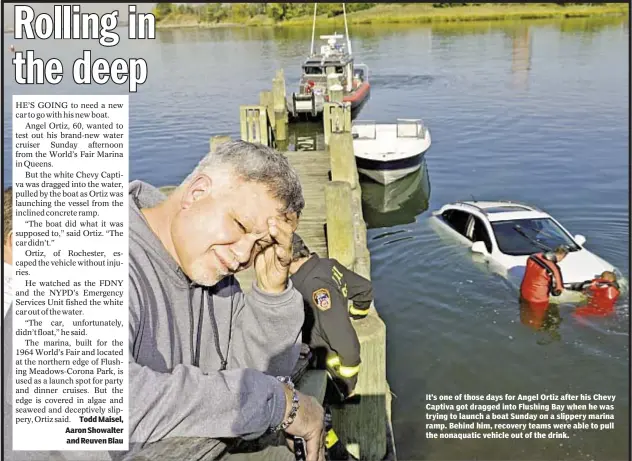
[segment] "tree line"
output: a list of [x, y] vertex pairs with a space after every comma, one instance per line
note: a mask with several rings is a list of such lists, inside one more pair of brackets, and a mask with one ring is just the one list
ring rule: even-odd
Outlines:
[[[156, 5], [153, 11], [157, 21], [161, 20], [172, 14], [184, 14], [197, 16], [201, 22], [221, 22], [228, 21], [241, 22], [257, 16], [266, 16], [276, 21], [281, 21], [313, 14], [314, 3], [226, 3], [180, 4], [161, 2]], [[318, 5], [317, 14], [326, 14], [331, 17], [343, 14], [342, 3], [325, 3]], [[368, 9], [376, 5], [376, 3], [351, 3], [345, 5], [347, 13]]]
[[[153, 14], [158, 22], [173, 14], [178, 15], [188, 15], [197, 17], [198, 21], [211, 23], [226, 22], [232, 22], [239, 23], [258, 16], [265, 16], [278, 22], [304, 16], [309, 16], [313, 14], [314, 3], [202, 3], [190, 4], [158, 2], [153, 10]], [[317, 11], [319, 15], [326, 14], [329, 18], [343, 14], [342, 3], [319, 3]], [[378, 3], [348, 3], [345, 6], [347, 13], [373, 8]], [[464, 6], [473, 6], [486, 5], [483, 3], [432, 3], [433, 8], [444, 8]], [[556, 3], [561, 6], [572, 5], [594, 5], [589, 3]], [[407, 3], [394, 3], [400, 5], [418, 4], [416, 1]], [[497, 3], [493, 5], [515, 5], [515, 3]], [[522, 3], [527, 6], [530, 3]]]

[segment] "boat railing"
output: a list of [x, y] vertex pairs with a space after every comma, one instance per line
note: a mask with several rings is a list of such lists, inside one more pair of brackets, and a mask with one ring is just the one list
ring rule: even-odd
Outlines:
[[426, 130], [424, 126], [423, 120], [419, 119], [397, 119], [397, 138], [419, 138], [424, 139], [426, 134]]
[[354, 120], [352, 128], [352, 135], [353, 139], [369, 139], [376, 140], [376, 122], [368, 120]]

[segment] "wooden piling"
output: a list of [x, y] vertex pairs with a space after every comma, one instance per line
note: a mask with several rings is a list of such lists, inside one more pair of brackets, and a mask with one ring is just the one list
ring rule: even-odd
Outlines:
[[353, 141], [351, 133], [341, 133], [331, 133], [329, 146], [332, 181], [344, 181], [348, 183], [353, 191], [357, 190], [359, 182], [355, 158], [353, 150]]
[[366, 317], [359, 321], [354, 321], [353, 325], [358, 335], [361, 348], [361, 365], [355, 392], [359, 399], [358, 403], [343, 405], [334, 409], [332, 413], [333, 424], [340, 439], [344, 442], [348, 449], [356, 458], [364, 460], [382, 460], [387, 452], [387, 436], [386, 432], [390, 403], [386, 395], [390, 392], [386, 379], [386, 349], [385, 345], [386, 331], [385, 325], [373, 308]]
[[[335, 85], [340, 84], [340, 80], [338, 76], [333, 72], [329, 72], [327, 75], [327, 87], [330, 88]], [[333, 68], [329, 68], [327, 69], [331, 69]]]
[[272, 91], [261, 91], [260, 94], [260, 105], [266, 107], [267, 116], [271, 126], [276, 132], [276, 120], [274, 106], [274, 99]]
[[353, 269], [355, 261], [355, 247], [353, 229], [353, 216], [351, 194], [351, 188], [348, 182], [341, 181], [332, 181], [325, 186], [325, 191], [327, 238], [327, 243], [329, 256], [336, 259], [347, 268]]
[[287, 139], [288, 115], [287, 111], [286, 92], [285, 82], [283, 70], [279, 70], [273, 80], [273, 104], [275, 115], [275, 128], [276, 140], [283, 141]]
[[337, 83], [336, 84], [329, 87], [329, 101], [333, 103], [342, 103], [344, 98], [343, 93], [343, 86]]
[[338, 103], [328, 102], [324, 104], [323, 115], [323, 124], [325, 144], [329, 146], [329, 140], [332, 133], [351, 132], [351, 104], [347, 102]]

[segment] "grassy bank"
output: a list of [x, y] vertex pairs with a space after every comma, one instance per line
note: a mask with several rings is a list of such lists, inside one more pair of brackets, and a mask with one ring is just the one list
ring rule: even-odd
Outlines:
[[[369, 9], [347, 14], [349, 24], [363, 24], [428, 23], [506, 20], [561, 18], [575, 18], [596, 16], [627, 15], [629, 10], [628, 3], [606, 3], [597, 5], [574, 5], [562, 6], [555, 4], [483, 4], [476, 6], [457, 6], [445, 8], [434, 7], [430, 4], [410, 4], [406, 5], [388, 4], [381, 4]], [[197, 16], [192, 14], [171, 13], [157, 24], [157, 28], [192, 27], [260, 26], [312, 26], [312, 16], [303, 16], [283, 21], [277, 21], [264, 15], [260, 15], [243, 19], [237, 22], [233, 19], [229, 22], [201, 22]], [[344, 23], [342, 16], [329, 17], [322, 15], [317, 18], [318, 25], [336, 25]]]

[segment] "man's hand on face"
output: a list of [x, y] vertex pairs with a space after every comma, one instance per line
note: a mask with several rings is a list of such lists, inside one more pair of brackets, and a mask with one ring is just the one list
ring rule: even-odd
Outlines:
[[292, 254], [292, 235], [297, 226], [298, 219], [294, 213], [284, 219], [279, 217], [268, 218], [268, 230], [273, 243], [260, 253], [255, 259], [254, 263], [258, 287], [265, 292], [274, 293], [279, 293], [284, 291], [287, 287], [287, 280], [289, 276], [289, 270]]

